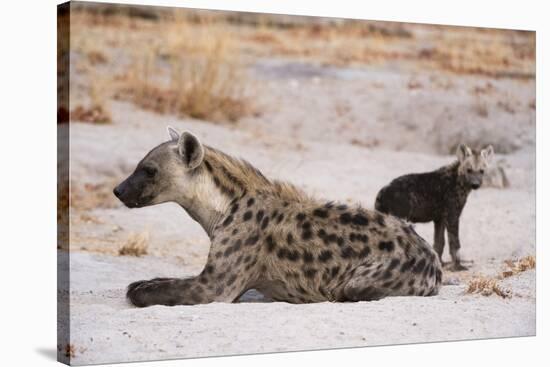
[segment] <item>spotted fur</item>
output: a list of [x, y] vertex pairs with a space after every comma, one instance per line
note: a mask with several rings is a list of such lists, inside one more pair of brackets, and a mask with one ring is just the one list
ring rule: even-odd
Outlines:
[[[291, 184], [270, 180], [250, 164], [202, 144], [189, 133], [178, 134], [171, 130], [172, 140], [153, 149], [138, 165], [135, 172], [115, 189], [115, 193], [127, 206], [140, 207], [170, 201], [178, 203], [196, 220], [201, 224], [211, 239], [210, 251], [203, 271], [196, 276], [184, 279], [160, 278], [132, 283], [128, 288], [127, 295], [130, 302], [139, 307], [157, 304], [172, 305], [236, 301], [246, 290], [254, 288], [275, 300], [295, 303], [375, 300], [388, 296], [425, 296], [437, 294], [441, 281], [441, 265], [435, 253], [410, 225], [400, 219], [356, 206], [321, 201], [307, 195]], [[145, 180], [141, 172], [149, 167], [156, 167], [157, 174]]]

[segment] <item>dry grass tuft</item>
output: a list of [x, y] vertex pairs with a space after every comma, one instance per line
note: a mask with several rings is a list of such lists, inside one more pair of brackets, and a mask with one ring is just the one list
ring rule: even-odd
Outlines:
[[480, 294], [485, 296], [489, 296], [495, 294], [503, 298], [508, 298], [512, 297], [512, 292], [508, 289], [501, 287], [499, 283], [503, 279], [520, 273], [535, 268], [536, 264], [535, 256], [528, 256], [514, 261], [510, 260], [505, 261], [505, 268], [502, 273], [494, 277], [480, 276], [476, 277], [469, 281], [466, 293], [475, 294]]
[[498, 278], [484, 277], [477, 277], [469, 281], [466, 293], [475, 294], [480, 294], [484, 296], [489, 296], [495, 294], [503, 298], [508, 298], [512, 296], [510, 290], [502, 288], [498, 283], [499, 279]]
[[70, 187], [70, 204], [71, 208], [81, 210], [89, 210], [99, 208], [113, 208], [121, 205], [112, 192], [113, 189], [118, 181], [113, 179], [102, 183], [94, 184], [91, 183], [79, 184], [73, 181]]
[[130, 234], [126, 241], [123, 245], [119, 250], [119, 255], [124, 256], [134, 256], [139, 257], [147, 254], [149, 252], [147, 251], [149, 240], [149, 232], [144, 232], [137, 234]]
[[65, 356], [68, 358], [74, 358], [75, 356], [75, 351], [76, 349], [73, 344], [67, 344], [65, 347]]
[[255, 113], [248, 92], [249, 83], [244, 72], [244, 68], [238, 56], [237, 46], [228, 31], [227, 26], [206, 18], [200, 20], [199, 24], [190, 24], [187, 18], [182, 15], [176, 17], [174, 21], [164, 26], [162, 32], [166, 35], [164, 40], [156, 44], [152, 42], [142, 46], [146, 48], [133, 55], [133, 62], [128, 72], [119, 79], [122, 85], [116, 97], [129, 100], [142, 107], [160, 113], [173, 113], [191, 117], [219, 122], [233, 122], [245, 116]]
[[112, 123], [112, 117], [108, 102], [108, 90], [110, 89], [108, 81], [94, 72], [89, 77], [89, 83], [88, 94], [89, 102], [87, 107], [80, 105], [71, 111], [71, 120], [94, 123]]
[[528, 270], [536, 268], [536, 258], [531, 255], [522, 258], [515, 261], [511, 260], [504, 261], [507, 269], [503, 270], [502, 275], [501, 273], [502, 278], [506, 278]]
[[80, 105], [71, 111], [71, 120], [76, 121], [94, 123], [100, 123], [98, 124], [108, 123], [112, 122], [112, 118], [110, 112], [105, 109], [102, 105], [93, 105], [90, 107], [84, 107]]

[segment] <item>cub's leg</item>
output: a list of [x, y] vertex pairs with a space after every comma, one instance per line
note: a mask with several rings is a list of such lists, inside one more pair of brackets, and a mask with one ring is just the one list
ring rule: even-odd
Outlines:
[[461, 264], [460, 251], [459, 228], [459, 218], [457, 217], [455, 218], [449, 218], [447, 221], [447, 230], [449, 245], [450, 254], [452, 259], [452, 263], [451, 270], [455, 271], [459, 271], [468, 270], [465, 266]]
[[445, 243], [445, 228], [444, 221], [440, 219], [434, 221], [434, 249], [438, 256], [440, 261], [443, 262], [442, 259], [443, 252]]

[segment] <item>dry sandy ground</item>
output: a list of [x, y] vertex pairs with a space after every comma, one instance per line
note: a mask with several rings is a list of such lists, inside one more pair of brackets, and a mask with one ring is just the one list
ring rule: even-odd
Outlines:
[[[483, 97], [489, 113], [480, 115], [472, 88], [487, 85], [489, 79], [443, 75], [455, 87], [439, 89], [433, 75], [396, 73], [391, 70], [350, 70], [265, 62], [254, 67], [255, 76], [264, 86], [257, 96], [268, 108], [261, 117], [249, 118], [236, 125], [219, 125], [145, 112], [128, 103], [112, 102], [113, 125], [71, 124], [71, 178], [74, 190], [83, 190], [84, 200], [95, 201], [96, 191], [83, 189], [84, 184], [94, 185], [106, 196], [91, 208], [73, 207], [71, 222], [71, 337], [77, 364], [361, 346], [494, 337], [535, 335], [535, 274], [533, 270], [506, 279], [502, 285], [513, 293], [511, 298], [465, 294], [466, 283], [474, 274], [497, 274], [506, 260], [535, 254], [535, 187], [534, 110], [528, 105], [535, 94], [533, 81], [490, 80], [492, 91]], [[208, 238], [199, 226], [174, 204], [129, 210], [108, 195], [114, 184], [124, 178], [147, 151], [166, 139], [165, 125], [195, 132], [205, 143], [249, 160], [269, 177], [288, 180], [320, 198], [357, 202], [371, 209], [378, 189], [395, 177], [405, 173], [432, 170], [453, 160], [453, 156], [441, 154], [442, 148], [471, 135], [476, 141], [497, 143], [506, 154], [496, 158], [506, 169], [511, 186], [507, 188], [484, 188], [471, 194], [460, 222], [464, 258], [473, 261], [469, 271], [459, 273], [445, 272], [442, 292], [436, 297], [390, 298], [375, 302], [295, 305], [269, 302], [257, 294], [246, 294], [241, 303], [135, 309], [124, 298], [125, 287], [132, 281], [161, 276], [188, 276], [200, 272], [208, 252]], [[149, 254], [138, 258], [117, 256], [117, 250], [131, 232], [150, 232]], [[431, 242], [433, 230], [430, 224], [418, 224], [417, 231]], [[514, 112], [498, 107], [501, 100], [514, 101]], [[411, 78], [423, 87], [410, 89]]]

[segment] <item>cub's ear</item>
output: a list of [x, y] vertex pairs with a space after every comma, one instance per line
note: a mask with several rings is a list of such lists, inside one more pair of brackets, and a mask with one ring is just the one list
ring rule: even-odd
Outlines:
[[492, 145], [490, 145], [481, 151], [481, 155], [482, 157], [488, 164], [491, 163], [494, 153], [494, 151]]
[[188, 169], [193, 169], [199, 166], [202, 162], [204, 158], [204, 148], [196, 136], [188, 132], [184, 132], [179, 136], [178, 143], [178, 152], [184, 163]]
[[179, 139], [180, 135], [178, 131], [170, 126], [168, 126], [167, 129], [168, 134], [170, 138], [170, 140], [177, 142]]
[[462, 143], [458, 146], [456, 154], [460, 162], [464, 161], [467, 158], [472, 155], [472, 152], [470, 148], [466, 145]]

